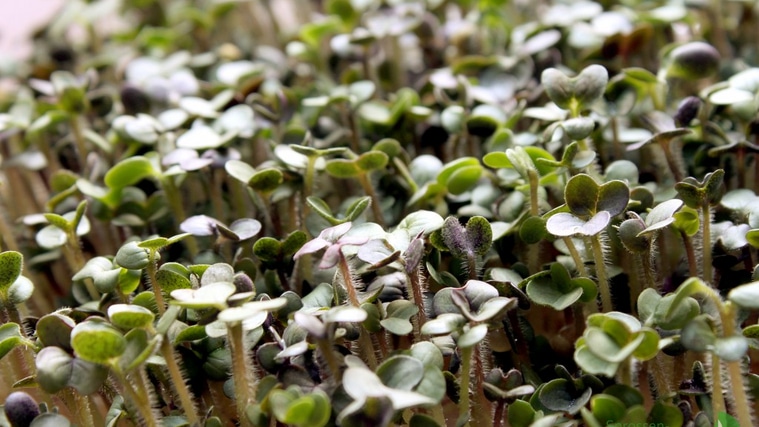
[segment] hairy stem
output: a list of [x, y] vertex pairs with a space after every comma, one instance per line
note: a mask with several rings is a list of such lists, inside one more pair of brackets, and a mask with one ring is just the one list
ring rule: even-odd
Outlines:
[[330, 372], [336, 383], [342, 383], [342, 371], [340, 368], [340, 364], [335, 355], [331, 343], [329, 339], [318, 339], [316, 343], [324, 358], [327, 363], [327, 366]]
[[[178, 188], [171, 177], [166, 178], [161, 180], [161, 185], [167, 200], [168, 204], [176, 223], [177, 227], [187, 218], [184, 209], [180, 193]], [[188, 236], [187, 238], [183, 239], [190, 253], [191, 258], [193, 258], [199, 253], [199, 249], [197, 241], [193, 236]]]
[[[145, 426], [150, 427], [158, 427], [159, 425], [152, 408], [149, 397], [148, 392], [145, 388], [145, 384], [139, 379], [133, 384], [126, 376], [119, 372], [117, 375], [122, 386], [122, 392], [126, 395], [127, 401], [131, 403], [137, 411]], [[135, 390], [134, 386], [137, 386], [138, 390]], [[138, 377], [142, 375], [136, 373]], [[137, 368], [141, 370], [143, 368]]]
[[[461, 348], [461, 370], [459, 406], [459, 422], [463, 419], [467, 420], [471, 420], [470, 407], [470, 387], [471, 367], [473, 347], [469, 347], [465, 348]], [[468, 421], [465, 425], [469, 425]]]
[[702, 208], [702, 228], [703, 256], [702, 260], [703, 268], [703, 275], [704, 281], [711, 286], [713, 278], [712, 265], [711, 227], [711, 213], [710, 206], [706, 202]]
[[[75, 230], [71, 230], [66, 233], [67, 237], [67, 245], [63, 252], [68, 251], [69, 255], [66, 258], [73, 273], [80, 271], [85, 266], [86, 262], [85, 257], [80, 245], [79, 239]], [[96, 288], [92, 279], [89, 278], [84, 280], [84, 281], [88, 294], [93, 301], [99, 301], [100, 295]]]
[[348, 295], [348, 299], [351, 305], [355, 307], [359, 307], [360, 305], [355, 287], [354, 286], [352, 275], [349, 264], [342, 251], [339, 251], [339, 260], [338, 264], [343, 281], [345, 287]]
[[166, 309], [165, 303], [160, 285], [157, 279], [157, 251], [153, 250], [149, 250], [149, 261], [146, 269], [149, 280], [154, 292], [159, 315], [161, 316], [165, 313]]
[[244, 427], [249, 427], [250, 423], [246, 414], [246, 409], [248, 404], [253, 401], [254, 391], [256, 380], [245, 346], [244, 331], [241, 323], [228, 325], [228, 340], [231, 352], [235, 394], [235, 398], [240, 425]]
[[[734, 401], [734, 410], [740, 426], [755, 425], [752, 421], [751, 411], [752, 405], [747, 396], [746, 391], [745, 376], [743, 373], [742, 361], [734, 361], [726, 362], [726, 367], [730, 380], [731, 390]], [[728, 302], [720, 306], [720, 317], [722, 325], [724, 337], [730, 337], [736, 335], [736, 329], [735, 324], [736, 320], [736, 308], [732, 303]]]
[[368, 173], [361, 173], [358, 177], [360, 183], [365, 193], [372, 199], [370, 204], [375, 222], [384, 228], [385, 226], [385, 222], [381, 206], [380, 201], [374, 188], [370, 180]]
[[566, 246], [575, 264], [578, 275], [582, 277], [587, 277], [587, 271], [583, 260], [573, 241], [570, 237], [561, 237]]
[[427, 318], [425, 308], [422, 285], [420, 278], [421, 270], [422, 266], [419, 266], [408, 275], [411, 291], [410, 295], [412, 302], [419, 308], [418, 315], [412, 318], [413, 334], [415, 342], [421, 341], [421, 328], [426, 322]]
[[694, 246], [692, 240], [685, 231], [680, 230], [680, 234], [683, 241], [688, 262], [689, 272], [689, 277], [698, 277], [698, 266]]
[[167, 336], [164, 336], [161, 343], [161, 353], [166, 362], [166, 366], [168, 370], [171, 380], [174, 389], [179, 398], [183, 412], [186, 417], [188, 422], [191, 426], [199, 423], [199, 418], [197, 414], [194, 399], [177, 360], [176, 354]]
[[724, 395], [722, 387], [723, 382], [722, 375], [722, 370], [720, 358], [715, 353], [711, 353], [711, 374], [712, 392], [713, 412], [716, 414], [726, 411], [726, 407]]
[[87, 148], [80, 121], [82, 119], [77, 115], [75, 115], [70, 118], [69, 122], [76, 148], [80, 170], [83, 175], [86, 175], [87, 163], [86, 165]]
[[589, 237], [592, 249], [595, 265], [595, 271], [598, 282], [599, 291], [601, 296], [602, 308], [603, 312], [609, 312], [613, 311], [612, 297], [606, 272], [605, 263], [602, 244], [599, 236], [597, 235]]

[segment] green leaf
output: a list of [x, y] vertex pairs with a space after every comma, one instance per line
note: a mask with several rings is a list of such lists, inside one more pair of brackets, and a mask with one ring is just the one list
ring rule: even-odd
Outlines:
[[519, 399], [509, 404], [508, 419], [509, 425], [516, 427], [530, 427], [534, 420], [536, 415], [536, 410], [527, 402]]
[[112, 326], [106, 323], [95, 321], [86, 321], [78, 324], [73, 330], [71, 337], [71, 344], [77, 356], [84, 360], [99, 364], [108, 365], [122, 354], [126, 348], [126, 340], [122, 334]]
[[358, 199], [351, 204], [346, 210], [345, 219], [347, 221], [354, 221], [370, 206], [371, 202], [371, 197], [365, 196]]
[[427, 367], [435, 367], [442, 370], [444, 366], [444, 361], [442, 353], [436, 345], [429, 341], [421, 341], [411, 346], [410, 353], [411, 356], [421, 361]]
[[472, 216], [467, 222], [465, 227], [466, 231], [466, 235], [475, 254], [481, 256], [485, 256], [489, 250], [492, 244], [492, 232], [489, 221], [482, 216]]
[[338, 225], [347, 221], [336, 218], [332, 212], [328, 204], [323, 200], [315, 196], [310, 196], [306, 199], [306, 203], [320, 216], [326, 220], [332, 225]]
[[409, 421], [409, 427], [442, 427], [435, 419], [427, 415], [421, 414], [414, 414]]
[[726, 337], [717, 337], [714, 343], [714, 353], [726, 362], [733, 362], [740, 361], [745, 356], [749, 349], [748, 340], [743, 336], [737, 335]]
[[457, 345], [461, 348], [466, 348], [473, 347], [479, 343], [484, 339], [487, 334], [488, 328], [486, 324], [480, 324], [470, 328], [468, 331], [467, 331], [460, 335], [457, 341]]
[[690, 207], [687, 206], [682, 208], [674, 214], [675, 222], [674, 220], [673, 226], [679, 230], [681, 230], [691, 237], [695, 235], [700, 230], [700, 219], [697, 211]]
[[154, 337], [153, 339], [149, 339], [147, 330], [141, 329], [133, 329], [125, 335], [126, 343], [126, 347], [119, 360], [119, 366], [122, 372], [129, 372], [146, 362], [149, 357], [153, 354], [160, 342], [158, 337]]
[[505, 168], [513, 168], [512, 164], [505, 152], [492, 152], [486, 154], [483, 158], [483, 163], [487, 166], [494, 169]]
[[588, 137], [591, 134], [595, 127], [595, 121], [589, 117], [576, 117], [565, 120], [561, 122], [561, 126], [572, 141], [578, 141]]
[[551, 216], [546, 222], [546, 228], [548, 232], [556, 236], [567, 237], [576, 235], [585, 236], [595, 236], [606, 228], [611, 219], [608, 211], [600, 211], [589, 219], [585, 221], [569, 213], [561, 212]]
[[126, 159], [118, 163], [109, 169], [104, 178], [105, 184], [112, 189], [120, 189], [137, 183], [143, 179], [150, 177], [154, 177], [158, 176], [151, 161], [147, 158], [142, 156], [134, 156]]
[[400, 355], [390, 357], [386, 360], [377, 368], [376, 373], [384, 385], [394, 389], [405, 390], [410, 391], [419, 384], [424, 375], [424, 366], [422, 362], [410, 356]]
[[197, 309], [210, 308], [215, 308], [221, 310], [226, 308], [226, 303], [228, 298], [235, 293], [236, 289], [234, 285], [230, 282], [215, 282], [202, 286], [197, 289], [178, 289], [171, 292], [171, 297], [175, 300], [171, 303], [187, 308]]
[[23, 267], [23, 256], [21, 253], [14, 251], [6, 251], [1, 253], [0, 254], [0, 295], [4, 298], [12, 284], [15, 283], [21, 274]]
[[44, 218], [53, 226], [65, 232], [72, 229], [67, 219], [60, 215], [52, 213], [44, 213]]
[[579, 287], [565, 291], [563, 291], [556, 287], [554, 280], [549, 276], [543, 276], [529, 281], [526, 287], [526, 292], [530, 299], [537, 304], [542, 305], [549, 306], [558, 311], [564, 310], [578, 300], [583, 294], [583, 289]]
[[620, 214], [626, 209], [630, 196], [630, 191], [627, 185], [622, 181], [608, 181], [599, 187], [598, 201], [595, 207], [596, 211], [607, 211], [612, 217]]
[[565, 190], [565, 201], [570, 210], [574, 215], [581, 216], [593, 216], [596, 212], [596, 205], [599, 198], [599, 187], [593, 178], [585, 174], [579, 174], [572, 177], [567, 183]]
[[113, 263], [125, 268], [135, 270], [140, 270], [146, 267], [150, 261], [149, 257], [148, 250], [140, 247], [138, 243], [133, 241], [125, 244], [118, 250]]
[[596, 419], [609, 424], [622, 420], [627, 412], [627, 409], [622, 401], [615, 397], [607, 394], [597, 394], [591, 398], [590, 404], [592, 413]]
[[683, 44], [673, 49], [669, 54], [671, 61], [670, 65], [667, 69], [667, 76], [692, 80], [696, 80], [706, 78], [716, 74], [719, 69], [720, 61], [720, 53], [710, 44], [698, 41]]
[[148, 249], [153, 251], [161, 249], [168, 246], [168, 239], [163, 237], [158, 237], [146, 240], [145, 240], [136, 244], [141, 248]]
[[454, 171], [444, 183], [449, 193], [456, 195], [462, 194], [472, 188], [478, 181], [482, 173], [483, 169], [480, 165], [473, 165], [460, 168]]
[[610, 378], [614, 377], [619, 367], [619, 363], [615, 362], [611, 362], [598, 357], [595, 353], [591, 351], [587, 345], [578, 340], [578, 342], [574, 355], [574, 360], [585, 372], [596, 375], [603, 375]]
[[352, 178], [357, 176], [362, 173], [361, 169], [357, 166], [356, 161], [344, 159], [332, 159], [327, 161], [325, 169], [328, 174], [337, 178]]
[[54, 249], [65, 245], [67, 241], [67, 236], [64, 230], [54, 225], [49, 225], [42, 228], [35, 236], [36, 241], [39, 246], [45, 249]]
[[563, 378], [561, 379], [555, 379], [545, 384], [540, 390], [538, 394], [539, 401], [547, 408], [553, 411], [560, 411], [575, 414], [579, 412], [581, 408], [585, 406], [590, 399], [592, 394], [592, 389], [577, 390], [571, 382]]
[[433, 335], [439, 335], [448, 334], [458, 329], [466, 323], [466, 318], [460, 314], [454, 313], [444, 313], [439, 315], [434, 319], [429, 320], [422, 326], [421, 330], [422, 334]]
[[19, 345], [24, 343], [26, 341], [21, 332], [20, 326], [18, 324], [11, 322], [0, 325], [0, 360], [8, 354], [12, 350]]
[[136, 328], [143, 328], [151, 326], [156, 316], [151, 311], [143, 307], [125, 304], [114, 304], [108, 308], [108, 315], [110, 320], [113, 325], [124, 330], [130, 330]]
[[668, 426], [680, 426], [684, 424], [683, 414], [679, 407], [674, 405], [665, 403], [661, 400], [657, 400], [650, 412], [648, 421], [655, 424], [660, 424]]
[[412, 325], [409, 319], [417, 313], [419, 309], [414, 303], [406, 300], [398, 300], [390, 302], [386, 309], [386, 318], [380, 321], [380, 325], [393, 334], [402, 336], [411, 333], [412, 329]]
[[387, 165], [389, 158], [387, 154], [383, 152], [379, 151], [370, 151], [360, 155], [355, 161], [356, 166], [361, 170], [365, 172], [382, 169]]
[[38, 321], [36, 327], [36, 335], [42, 346], [45, 347], [55, 346], [67, 350], [73, 350], [70, 346], [70, 338], [71, 332], [76, 325], [75, 321], [68, 316], [58, 312], [54, 312], [42, 316]]
[[551, 68], [544, 70], [541, 76], [541, 81], [550, 99], [561, 108], [577, 112], [589, 108], [592, 103], [601, 97], [606, 89], [608, 81], [608, 73], [605, 68], [599, 65], [590, 65], [581, 71], [580, 74], [573, 78], [568, 77], [563, 73], [555, 68]]
[[71, 423], [66, 417], [60, 414], [51, 412], [41, 414], [35, 418], [29, 426], [30, 427], [70, 427]]
[[239, 160], [229, 160], [224, 164], [225, 169], [229, 175], [241, 182], [247, 185], [250, 181], [252, 177], [256, 174], [256, 170], [251, 166], [249, 164]]
[[282, 244], [277, 239], [269, 237], [262, 237], [256, 241], [253, 247], [253, 251], [256, 256], [262, 260], [268, 262], [274, 262], [278, 260], [282, 250]]
[[712, 350], [717, 339], [711, 326], [703, 316], [699, 316], [692, 320], [682, 328], [680, 341], [686, 349], [698, 352], [703, 352]]
[[546, 221], [542, 216], [530, 216], [524, 220], [519, 229], [519, 236], [526, 244], [534, 244], [539, 242], [547, 236]]
[[29, 279], [23, 276], [19, 276], [15, 282], [10, 287], [7, 292], [7, 299], [10, 304], [15, 305], [21, 304], [27, 301], [32, 295], [35, 289], [33, 282]]
[[269, 193], [275, 190], [283, 181], [283, 174], [279, 169], [273, 168], [265, 168], [253, 174], [247, 183], [254, 190], [264, 193]]
[[750, 309], [759, 309], [759, 281], [755, 281], [747, 284], [736, 287], [729, 292], [727, 297], [727, 299], [743, 308]]
[[64, 350], [58, 347], [51, 346], [43, 348], [37, 355], [35, 359], [36, 370], [37, 372], [36, 378], [38, 383], [42, 389], [49, 393], [55, 393], [67, 386], [71, 377], [73, 358]]
[[720, 412], [717, 416], [717, 420], [714, 427], [740, 427], [739, 422], [735, 418], [728, 414], [724, 412]]

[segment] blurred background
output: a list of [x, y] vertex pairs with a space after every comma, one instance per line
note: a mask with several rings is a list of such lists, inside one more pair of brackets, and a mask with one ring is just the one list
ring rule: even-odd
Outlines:
[[36, 30], [49, 21], [60, 8], [65, 0], [26, 0], [22, 1], [12, 0], [2, 0], [0, 2], [3, 6], [3, 13], [0, 13], [0, 60], [8, 58], [20, 59], [28, 56], [31, 52], [32, 47], [28, 37]]

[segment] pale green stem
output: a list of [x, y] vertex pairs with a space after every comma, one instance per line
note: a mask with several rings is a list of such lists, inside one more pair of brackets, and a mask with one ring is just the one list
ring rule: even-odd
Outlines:
[[412, 176], [406, 165], [399, 158], [395, 157], [393, 160], [393, 164], [409, 186], [410, 190], [412, 194], [416, 192], [419, 188]]
[[80, 171], [83, 175], [86, 175], [87, 163], [86, 165], [87, 149], [86, 142], [82, 130], [79, 116], [74, 114], [69, 121], [78, 156]]
[[632, 362], [631, 358], [627, 358], [629, 359], [623, 361], [620, 365], [619, 372], [618, 370], [619, 383], [625, 385], [632, 387], [632, 365], [631, 367]]
[[[467, 259], [467, 266], [469, 279], [474, 280], [478, 279], [477, 264], [476, 256], [473, 252], [466, 255]], [[529, 247], [532, 248], [532, 245]]]
[[[121, 372], [116, 372], [117, 375], [122, 386], [123, 391], [126, 396], [128, 401], [134, 406], [147, 427], [159, 427], [159, 424], [154, 415], [154, 413], [150, 403], [148, 392], [143, 381], [139, 378], [136, 379], [135, 384], [138, 388], [138, 390], [134, 389], [131, 382]], [[141, 377], [140, 373], [136, 373], [137, 377]], [[142, 367], [137, 369], [143, 369]]]
[[702, 263], [703, 265], [703, 273], [704, 281], [710, 286], [712, 286], [713, 275], [712, 274], [712, 257], [711, 234], [711, 213], [709, 203], [705, 203], [702, 207], [702, 231], [703, 253]]
[[539, 177], [537, 171], [529, 169], [528, 174], [530, 190], [530, 212], [531, 216], [537, 216], [540, 214], [539, 209], [539, 198], [538, 194], [539, 186]]
[[157, 279], [157, 257], [156, 259], [157, 252], [154, 250], [149, 250], [149, 260], [148, 264], [146, 268], [147, 274], [155, 295], [156, 304], [158, 308], [159, 315], [164, 315], [166, 308], [165, 303], [162, 291], [160, 287], [160, 284]]
[[491, 427], [493, 422], [492, 411], [492, 404], [486, 397], [482, 385], [484, 382], [484, 369], [482, 355], [483, 348], [479, 343], [474, 346], [472, 355], [473, 359], [473, 371], [474, 382], [473, 387], [474, 398], [472, 404], [473, 411], [472, 416], [473, 424], [479, 427]]
[[[730, 380], [731, 389], [734, 400], [734, 410], [740, 426], [744, 426], [755, 425], [752, 421], [751, 410], [752, 405], [747, 396], [745, 386], [746, 377], [743, 373], [742, 363], [739, 359], [738, 361], [725, 362]], [[724, 338], [731, 337], [737, 334], [735, 324], [736, 312], [735, 307], [730, 301], [720, 306], [720, 317], [722, 325]]]
[[562, 241], [563, 240], [576, 266], [577, 272], [579, 276], [583, 277], [587, 277], [587, 271], [584, 262], [577, 249], [573, 241], [570, 237], [562, 237]]
[[249, 358], [246, 350], [244, 336], [244, 331], [241, 323], [228, 325], [228, 338], [232, 359], [233, 377], [235, 392], [235, 398], [240, 425], [243, 427], [250, 427], [250, 423], [246, 414], [247, 405], [252, 402], [255, 394], [256, 378], [252, 367], [249, 362]]
[[161, 352], [166, 362], [166, 366], [168, 370], [171, 380], [174, 389], [179, 398], [183, 412], [188, 422], [191, 426], [195, 425], [200, 422], [197, 414], [194, 399], [182, 373], [182, 371], [179, 365], [173, 348], [167, 336], [164, 336], [161, 343]]
[[[187, 218], [184, 209], [179, 191], [172, 178], [173, 177], [166, 177], [161, 180], [161, 185], [173, 216], [177, 227]], [[198, 254], [199, 250], [197, 241], [193, 236], [189, 236], [183, 240], [190, 253], [191, 258], [193, 258]]]
[[222, 186], [223, 188], [224, 172], [219, 169], [213, 169], [210, 171], [211, 177], [211, 190], [210, 195], [214, 213], [217, 219], [224, 222], [229, 219], [225, 213], [227, 210], [224, 205]]
[[[531, 169], [528, 172], [530, 195], [530, 216], [539, 216], [539, 199], [538, 195], [539, 183], [539, 178], [537, 172]], [[527, 244], [527, 263], [530, 273], [535, 273], [539, 271], [540, 267], [540, 256], [538, 244]]]
[[723, 381], [722, 376], [721, 362], [719, 357], [715, 353], [711, 353], [711, 372], [712, 376], [711, 380], [712, 384], [712, 398], [713, 410], [715, 414], [726, 411], [726, 406], [722, 386]]
[[[339, 262], [338, 262], [340, 273], [343, 279], [344, 285], [347, 291], [350, 305], [360, 308], [360, 304], [348, 262], [343, 253], [339, 250]], [[360, 328], [359, 341], [358, 340], [359, 351], [363, 359], [372, 370], [376, 368], [378, 364], [376, 359], [376, 355], [374, 345], [368, 333], [364, 328]]]
[[326, 361], [329, 369], [332, 375], [335, 379], [336, 383], [341, 383], [342, 379], [342, 373], [339, 362], [336, 358], [333, 351], [331, 342], [327, 339], [317, 339], [317, 345]]
[[647, 286], [648, 287], [656, 289], [657, 283], [654, 274], [655, 270], [651, 262], [651, 254], [649, 250], [641, 256], [641, 260], [643, 268]]
[[[671, 376], [667, 374], [667, 372], [662, 365], [667, 362], [662, 353], [660, 353], [654, 359], [647, 362], [650, 367], [657, 393], [660, 396], [664, 396], [669, 394], [671, 389], [669, 385]], [[678, 361], [682, 362], [683, 360]]]
[[[685, 231], [680, 230], [680, 234], [683, 241], [688, 262], [689, 272], [689, 277], [698, 277], [698, 267], [696, 259], [695, 251], [691, 237], [686, 234]], [[759, 170], [759, 168], [756, 169]]]
[[589, 237], [594, 258], [596, 275], [598, 282], [599, 291], [601, 296], [602, 310], [607, 313], [613, 311], [613, 307], [611, 293], [608, 280], [606, 273], [605, 263], [602, 244], [600, 240], [600, 236], [597, 235]]
[[424, 307], [424, 300], [422, 290], [422, 285], [419, 277], [421, 266], [418, 266], [412, 273], [408, 275], [409, 283], [412, 291], [410, 295], [412, 302], [419, 308], [418, 315], [412, 318], [413, 334], [415, 342], [421, 341], [421, 327], [425, 324], [427, 319]]
[[313, 191], [316, 171], [315, 167], [317, 159], [317, 156], [308, 156], [306, 166], [303, 177], [303, 184], [301, 206], [302, 213], [301, 222], [301, 226], [307, 233], [306, 224], [306, 219], [310, 211], [310, 207], [306, 201], [308, 197], [310, 197]]
[[360, 303], [353, 283], [352, 274], [350, 270], [350, 267], [342, 251], [339, 251], [339, 261], [338, 263], [341, 275], [348, 295], [348, 299], [351, 305], [355, 307], [360, 307]]
[[[469, 419], [471, 418], [470, 407], [470, 384], [472, 355], [473, 347], [469, 347], [465, 348], [461, 348], [461, 378], [459, 395], [459, 421], [463, 418]], [[469, 425], [468, 421], [465, 425]]]
[[228, 176], [227, 183], [230, 189], [231, 195], [231, 200], [235, 214], [235, 218], [242, 218], [246, 217], [247, 211], [244, 194], [244, 190], [243, 183], [233, 178], [229, 177]]
[[74, 390], [73, 388], [67, 387], [62, 392], [71, 412], [75, 419], [76, 425], [83, 427], [94, 427], [94, 421], [90, 404], [87, 396], [84, 396]]
[[16, 374], [21, 376], [22, 378], [28, 376], [35, 365], [35, 362], [33, 352], [29, 350], [32, 344], [27, 338], [27, 334], [20, 314], [16, 306], [9, 301], [5, 301], [7, 315], [10, 322], [18, 324], [20, 327], [20, 333], [24, 338], [22, 342], [23, 345], [15, 349], [15, 356], [11, 359], [13, 368], [16, 370]]
[[[67, 237], [67, 249], [70, 255], [67, 259], [73, 272], [75, 273], [79, 271], [85, 266], [86, 262], [85, 257], [80, 245], [79, 239], [74, 229], [66, 233]], [[95, 286], [93, 280], [88, 278], [84, 280], [85, 285], [89, 295], [93, 301], [99, 301], [100, 295]]]
[[375, 222], [384, 228], [385, 226], [385, 222], [380, 203], [380, 201], [369, 178], [368, 173], [361, 173], [358, 177], [360, 183], [364, 191], [371, 199], [371, 207]]

